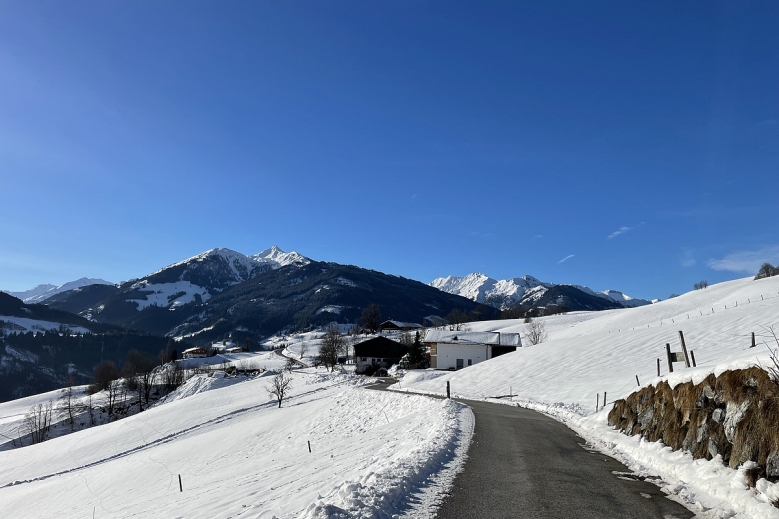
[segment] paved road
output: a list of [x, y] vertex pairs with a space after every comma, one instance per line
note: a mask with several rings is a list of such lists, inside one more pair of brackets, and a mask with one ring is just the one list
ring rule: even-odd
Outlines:
[[[482, 519], [486, 518], [571, 519], [617, 518], [622, 519], [685, 519], [695, 517], [692, 512], [665, 497], [657, 486], [649, 482], [624, 477], [630, 473], [629, 469], [614, 459], [586, 448], [585, 441], [561, 423], [534, 411], [498, 404], [463, 400], [473, 411], [476, 422], [474, 434], [463, 471], [455, 479], [451, 493], [445, 498], [437, 516], [441, 519]], [[386, 383], [372, 387], [386, 390]], [[621, 477], [614, 472], [626, 473]]]

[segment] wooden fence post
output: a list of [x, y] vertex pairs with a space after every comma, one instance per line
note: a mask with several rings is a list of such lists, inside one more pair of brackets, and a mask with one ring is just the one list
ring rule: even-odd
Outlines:
[[600, 398], [599, 394], [600, 393], [596, 394], [596, 412], [597, 412], [600, 406]]
[[659, 378], [660, 374], [660, 358], [657, 358], [657, 375]]
[[678, 332], [685, 360], [685, 364], [688, 369], [691, 366], [690, 361], [683, 334], [681, 330]]
[[672, 373], [673, 371], [672, 356], [671, 358], [670, 344], [666, 342], [667, 362], [668, 360], [669, 373]]
[[310, 439], [307, 443], [308, 443], [308, 448], [310, 454], [312, 452], [310, 443]]
[[180, 492], [183, 492], [183, 488], [182, 483], [181, 476], [182, 475], [178, 474], [179, 483], [180, 487]]
[[753, 331], [751, 334], [751, 344], [750, 348], [752, 348], [756, 347], [755, 334]]
[[692, 362], [692, 366], [695, 367], [697, 367], [694, 354], [694, 350], [690, 350], [690, 354]]
[[606, 391], [604, 391], [603, 405], [604, 409], [606, 405], [606, 399], [607, 395]]
[[450, 396], [450, 383], [451, 382], [447, 381], [447, 397], [449, 400]]

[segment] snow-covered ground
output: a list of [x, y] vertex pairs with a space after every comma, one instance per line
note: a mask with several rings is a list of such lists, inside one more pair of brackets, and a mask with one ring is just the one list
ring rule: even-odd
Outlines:
[[[765, 502], [779, 496], [779, 487], [763, 481], [756, 491], [747, 490], [741, 476], [718, 461], [693, 460], [687, 455], [671, 452], [660, 444], [646, 442], [617, 433], [607, 425], [607, 410], [594, 414], [598, 394], [601, 402], [605, 391], [609, 403], [626, 396], [639, 387], [635, 378], [644, 386], [666, 379], [673, 385], [690, 380], [698, 383], [710, 373], [718, 374], [727, 369], [770, 364], [768, 345], [777, 346], [773, 338], [766, 336], [765, 327], [775, 326], [779, 333], [779, 276], [760, 280], [742, 279], [719, 284], [652, 305], [595, 313], [583, 312], [542, 318], [550, 339], [539, 345], [520, 348], [515, 352], [456, 372], [412, 371], [393, 389], [443, 394], [449, 380], [453, 395], [478, 399], [502, 397], [499, 401], [518, 404], [546, 412], [566, 422], [591, 442], [618, 457], [637, 472], [659, 474], [669, 485], [668, 489], [693, 508], [710, 510], [701, 513], [701, 517], [779, 518], [779, 511]], [[677, 333], [682, 330], [688, 349], [694, 352], [698, 368], [686, 368], [680, 363], [674, 364], [674, 373], [669, 376], [664, 345], [670, 343], [673, 351], [681, 351]], [[523, 332], [527, 325], [521, 321], [492, 321], [466, 324], [466, 328], [475, 331]], [[750, 349], [752, 331], [758, 335], [758, 347]], [[661, 360], [661, 378], [657, 377], [657, 358]]]
[[5, 330], [5, 333], [24, 333], [31, 332], [35, 333], [47, 331], [58, 331], [64, 326], [73, 333], [80, 334], [91, 333], [87, 329], [79, 326], [63, 325], [62, 323], [19, 317], [9, 316], [4, 316], [0, 315], [0, 321], [4, 321], [0, 325], [0, 331]]
[[[181, 397], [125, 419], [21, 449], [0, 452], [0, 500], [4, 517], [183, 517], [322, 518], [337, 517], [376, 518], [402, 514], [409, 517], [426, 517], [461, 466], [474, 424], [470, 410], [457, 402], [374, 391], [358, 387], [367, 379], [310, 372], [293, 372], [292, 392], [281, 409], [268, 397], [269, 375], [230, 385], [210, 384], [207, 390], [189, 391], [184, 386]], [[200, 387], [203, 381], [194, 379], [187, 384]], [[179, 491], [178, 475], [182, 475], [183, 493]]]

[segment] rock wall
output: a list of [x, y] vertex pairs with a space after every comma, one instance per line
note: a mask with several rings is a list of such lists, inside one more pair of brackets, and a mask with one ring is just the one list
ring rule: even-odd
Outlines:
[[733, 469], [750, 460], [758, 465], [747, 472], [748, 481], [752, 486], [761, 476], [773, 482], [779, 480], [779, 385], [771, 379], [766, 371], [757, 367], [748, 369], [727, 371], [716, 377], [712, 374], [696, 386], [690, 382], [671, 388], [667, 382], [641, 389], [625, 399], [616, 401], [608, 417], [609, 423], [628, 435], [640, 434], [650, 441], [660, 441], [676, 450], [681, 449], [688, 451], [696, 458], [711, 459], [720, 454], [724, 463]]

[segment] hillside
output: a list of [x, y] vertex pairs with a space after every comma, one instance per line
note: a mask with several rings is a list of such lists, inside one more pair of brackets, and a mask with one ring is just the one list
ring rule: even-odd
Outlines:
[[111, 285], [111, 282], [96, 278], [83, 278], [60, 285], [42, 284], [37, 286], [30, 290], [17, 292], [9, 291], [4, 291], [7, 293], [22, 300], [24, 303], [39, 303], [50, 298], [55, 295], [64, 292], [72, 290], [77, 290], [81, 288], [93, 285]]
[[[95, 366], [102, 360], [111, 360], [119, 364], [132, 348], [155, 355], [169, 343], [166, 338], [126, 329], [115, 325], [92, 322], [82, 317], [41, 304], [27, 304], [5, 293], [0, 293], [0, 402], [35, 394], [62, 387], [71, 375], [77, 383], [90, 383]], [[186, 343], [177, 345], [181, 349]]]
[[[662, 476], [666, 491], [692, 507], [713, 512], [703, 517], [779, 517], [779, 511], [768, 503], [779, 497], [779, 485], [763, 481], [757, 491], [746, 489], [743, 473], [723, 466], [721, 460], [694, 460], [680, 452], [672, 452], [663, 445], [623, 435], [607, 425], [607, 415], [613, 401], [627, 396], [635, 390], [665, 380], [672, 386], [689, 381], [698, 383], [712, 373], [717, 374], [729, 369], [771, 365], [768, 347], [779, 347], [767, 328], [773, 326], [779, 334], [779, 277], [756, 280], [748, 278], [718, 284], [651, 305], [636, 308], [576, 313], [539, 318], [549, 332], [549, 340], [539, 345], [522, 347], [516, 351], [456, 372], [413, 371], [403, 379], [400, 390], [420, 391], [444, 394], [449, 381], [453, 395], [476, 399], [495, 398], [548, 413], [565, 422], [592, 444], [618, 458], [642, 476]], [[680, 351], [678, 331], [683, 331], [688, 349], [693, 352], [698, 367], [686, 368], [677, 362], [669, 375], [664, 344], [670, 343], [673, 351]], [[527, 325], [519, 320], [470, 323], [472, 331], [523, 332]], [[595, 414], [596, 403], [602, 403], [605, 392], [609, 406]], [[752, 331], [757, 334], [757, 348], [750, 348]], [[657, 377], [658, 358], [661, 376]]]
[[255, 341], [282, 330], [322, 325], [332, 322], [357, 322], [363, 308], [373, 303], [380, 305], [384, 317], [421, 323], [424, 318], [443, 317], [456, 308], [469, 312], [480, 306], [477, 302], [443, 292], [419, 282], [353, 266], [316, 262], [295, 253], [286, 253], [275, 247], [251, 257], [226, 249], [214, 249], [157, 271], [138, 280], [129, 281], [119, 286], [93, 286], [60, 294], [46, 301], [51, 307], [75, 312], [96, 322], [116, 324], [154, 334], [183, 338], [202, 344], [230, 336], [237, 341], [249, 338]]

